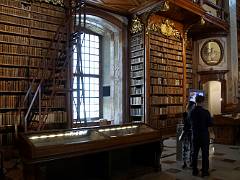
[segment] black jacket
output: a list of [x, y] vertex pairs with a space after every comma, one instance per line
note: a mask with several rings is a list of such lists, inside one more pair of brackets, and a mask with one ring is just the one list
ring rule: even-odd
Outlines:
[[190, 115], [191, 122], [192, 126], [192, 130], [193, 136], [198, 136], [207, 135], [208, 133], [208, 127], [213, 125], [211, 124], [213, 124], [211, 116], [208, 110], [207, 110], [200, 106], [196, 106], [192, 111]]
[[186, 132], [192, 131], [191, 130], [191, 125], [189, 113], [185, 112], [183, 114], [183, 120], [184, 126], [183, 130]]

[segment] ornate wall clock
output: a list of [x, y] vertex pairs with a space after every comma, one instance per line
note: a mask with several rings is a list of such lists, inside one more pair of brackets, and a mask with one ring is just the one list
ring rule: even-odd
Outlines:
[[201, 56], [205, 64], [206, 63], [208, 65], [213, 66], [218, 64], [222, 61], [223, 57], [224, 51], [223, 47], [220, 41], [215, 39], [211, 40], [209, 40], [204, 43], [201, 49]]

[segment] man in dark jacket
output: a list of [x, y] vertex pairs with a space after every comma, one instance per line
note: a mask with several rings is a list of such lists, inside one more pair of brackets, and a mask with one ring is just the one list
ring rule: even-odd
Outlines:
[[212, 125], [212, 119], [210, 114], [209, 111], [203, 108], [204, 96], [197, 95], [196, 99], [196, 106], [192, 111], [190, 116], [192, 125], [193, 146], [193, 150], [192, 165], [193, 169], [192, 174], [195, 176], [199, 175], [198, 174], [198, 170], [197, 166], [198, 160], [198, 154], [201, 147], [202, 155], [202, 176], [208, 176], [209, 174], [208, 170], [209, 168], [209, 145], [210, 141], [209, 136], [208, 127]]

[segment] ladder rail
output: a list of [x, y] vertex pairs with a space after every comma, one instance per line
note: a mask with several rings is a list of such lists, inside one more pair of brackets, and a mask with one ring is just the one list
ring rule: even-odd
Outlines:
[[[62, 46], [61, 42], [65, 40], [67, 28], [72, 17], [65, 17], [64, 21], [58, 28], [56, 32], [47, 49], [47, 51], [43, 58], [42, 66], [39, 66], [35, 76], [32, 81], [22, 103], [23, 105], [18, 109], [21, 115], [22, 108], [26, 102], [33, 89], [34, 85], [36, 85], [36, 80], [40, 80], [36, 89], [33, 97], [29, 107], [24, 118], [24, 130], [27, 131], [28, 129], [28, 125], [29, 115], [36, 100], [38, 95], [39, 99], [38, 108], [39, 108], [38, 117], [38, 124], [36, 129], [40, 130], [44, 128], [47, 120], [49, 112], [52, 110], [56, 96], [57, 88], [55, 86], [62, 85], [63, 77], [64, 70], [65, 70], [68, 63], [68, 57], [64, 56], [64, 60], [60, 55], [65, 55], [68, 47]], [[75, 11], [76, 18], [79, 12], [79, 24], [77, 29], [77, 35], [81, 34], [80, 35], [77, 40], [80, 45], [80, 51], [77, 53], [80, 53], [78, 60], [81, 63], [79, 71], [83, 73], [82, 66], [81, 50], [84, 39], [85, 38], [81, 39], [82, 28], [84, 28], [86, 23], [85, 4], [85, 0], [80, 0], [80, 6], [71, 7], [73, 11]], [[47, 99], [46, 103], [44, 108], [42, 108], [42, 99], [47, 96], [44, 91], [41, 91], [42, 87], [44, 87], [46, 80], [50, 80], [52, 84], [51, 85], [51, 91], [50, 96], [48, 95], [49, 99]], [[81, 96], [83, 102], [84, 108], [84, 122], [86, 125], [85, 95], [84, 89]], [[37, 118], [37, 114], [32, 114], [34, 115], [30, 121], [30, 125], [32, 120]], [[81, 80], [82, 86], [84, 86], [83, 77], [84, 76], [80, 76]], [[49, 72], [49, 61], [53, 68]], [[82, 22], [81, 18], [83, 12], [83, 22], [84, 26], [82, 27]], [[69, 57], [73, 55], [73, 52], [71, 52]], [[76, 25], [76, 22], [73, 24]], [[21, 116], [20, 121], [21, 123]]]
[[[44, 80], [46, 77], [47, 73], [43, 73], [45, 72], [44, 70], [48, 71], [48, 61], [51, 62], [51, 61], [54, 57], [52, 56], [54, 55], [50, 56], [50, 60], [48, 60], [48, 58], [49, 55], [54, 44], [54, 43], [56, 44], [57, 42], [57, 50], [59, 51], [59, 47], [60, 41], [59, 34], [61, 34], [61, 30], [63, 26], [64, 28], [66, 23], [66, 18], [65, 20], [58, 28], [56, 32], [47, 49], [47, 51], [43, 58], [43, 66], [39, 66], [35, 76], [32, 81], [25, 96], [21, 106], [19, 107], [20, 121], [19, 121], [21, 124], [21, 112], [31, 92], [36, 80], [37, 80], [39, 76], [41, 77], [40, 82], [32, 100], [26, 114], [25, 113], [24, 122], [24, 130], [27, 131], [27, 120], [29, 113], [30, 109], [31, 110], [34, 103], [36, 99], [36, 97], [39, 91], [39, 88], [42, 87], [42, 84]], [[56, 48], [55, 48], [53, 48], [55, 52]], [[39, 107], [40, 109], [42, 108], [40, 107]], [[63, 34], [64, 36], [64, 31]], [[39, 105], [41, 104], [40, 102]]]
[[[55, 95], [57, 91], [56, 86], [57, 85], [61, 84], [61, 81], [64, 81], [62, 77], [67, 64], [68, 64], [67, 59], [66, 57], [64, 63], [61, 67], [60, 73], [59, 73], [60, 75], [56, 77], [61, 79], [55, 79], [52, 91], [49, 99], [50, 103], [53, 102], [56, 96]], [[48, 105], [47, 103], [47, 106], [46, 106], [44, 111], [41, 117], [41, 121], [39, 121], [40, 125], [38, 129], [39, 130], [43, 129], [46, 123], [46, 122], [48, 115], [48, 110], [51, 109]], [[55, 83], [58, 82], [59, 82], [59, 84]], [[54, 74], [53, 75], [54, 77]]]
[[24, 127], [25, 133], [27, 130], [27, 122], [28, 116], [32, 108], [33, 104], [34, 103], [37, 96], [40, 91], [41, 85], [42, 84], [41, 82], [38, 86], [38, 87], [34, 95], [33, 99], [30, 104], [24, 119]]
[[[49, 103], [47, 103], [42, 114], [39, 117], [39, 128], [38, 126], [37, 130], [40, 130], [44, 128], [48, 115], [48, 112], [51, 108], [49, 106]], [[52, 91], [50, 95], [50, 98], [48, 100], [50, 103], [50, 105], [52, 105], [54, 104], [53, 101], [55, 97], [56, 89], [56, 84], [57, 86], [56, 82], [57, 78], [56, 80], [56, 74], [55, 75], [56, 69], [54, 68], [54, 71], [51, 72], [49, 79], [51, 79], [53, 80], [53, 84], [52, 88], [53, 87]], [[66, 57], [63, 65], [62, 67], [61, 65], [60, 75], [58, 76], [57, 77], [62, 78], [62, 74], [64, 69], [65, 71], [65, 67], [67, 63]], [[61, 54], [62, 56], [61, 52], [57, 59], [58, 60], [53, 62], [55, 62], [54, 67], [57, 65], [56, 63], [59, 63], [61, 58]], [[63, 54], [65, 50], [66, 52], [66, 46], [62, 52]], [[58, 47], [57, 49], [58, 51], [56, 52], [59, 52], [59, 46], [56, 47]], [[70, 18], [69, 18], [66, 24], [68, 23]], [[65, 27], [66, 29], [66, 26]]]

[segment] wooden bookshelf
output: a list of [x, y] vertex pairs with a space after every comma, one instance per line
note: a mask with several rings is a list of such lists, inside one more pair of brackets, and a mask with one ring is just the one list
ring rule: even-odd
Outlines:
[[188, 100], [189, 89], [193, 89], [193, 57], [192, 52], [193, 54], [192, 50], [193, 50], [192, 44], [192, 40], [190, 39], [188, 39], [186, 46], [186, 96], [187, 94], [186, 99]]
[[[2, 128], [14, 125], [16, 121], [20, 119], [19, 116], [23, 117], [27, 109], [28, 103], [22, 109], [21, 115], [19, 115], [18, 108], [19, 108], [28, 89], [32, 79], [36, 77], [36, 85], [40, 81], [42, 73], [45, 73], [46, 77], [49, 77], [55, 65], [55, 58], [51, 58], [57, 55], [56, 48], [63, 49], [66, 39], [66, 34], [63, 33], [62, 38], [59, 43], [56, 40], [52, 42], [59, 26], [63, 24], [65, 20], [65, 11], [63, 7], [43, 2], [35, 2], [27, 3], [23, 1], [15, 0], [2, 0], [0, 3], [0, 126]], [[66, 94], [63, 93], [57, 94], [56, 101], [49, 101], [47, 97], [51, 96], [46, 91], [51, 89], [51, 81], [47, 87], [43, 87], [45, 91], [44, 98], [46, 100], [42, 100], [41, 105], [43, 111], [47, 104], [51, 111], [48, 116], [46, 122], [49, 123], [66, 123]], [[66, 80], [62, 79], [62, 83], [58, 88], [65, 89]], [[13, 142], [10, 140], [3, 140], [3, 136], [0, 136], [0, 145], [3, 142]], [[8, 138], [12, 135], [7, 135]]]
[[145, 83], [144, 84], [145, 71], [144, 50], [144, 33], [143, 31], [135, 34], [132, 34], [130, 40], [130, 63], [131, 61], [130, 70], [130, 116], [131, 121], [135, 121], [144, 122], [144, 111], [145, 107], [144, 102], [144, 95], [145, 87], [144, 89]]
[[176, 39], [167, 37], [162, 34], [158, 32], [149, 32], [150, 70], [149, 68], [150, 74], [150, 99], [150, 112], [149, 123], [156, 128], [160, 129], [164, 129], [176, 126], [177, 120], [177, 115], [182, 113], [183, 109], [183, 70], [184, 66], [183, 63], [182, 50], [183, 46], [181, 40]]
[[[190, 72], [191, 64], [189, 52], [185, 53], [185, 46], [183, 38], [183, 25], [177, 22], [169, 20], [167, 22], [165, 18], [155, 14], [148, 17], [147, 25], [145, 23], [146, 32], [137, 33], [131, 36], [131, 41], [130, 58], [131, 62], [130, 77], [131, 84], [130, 89], [130, 109], [139, 110], [135, 115], [139, 116], [135, 118], [144, 121], [152, 127], [162, 130], [163, 135], [174, 134], [176, 133], [176, 126], [178, 122], [182, 120], [182, 114], [184, 110], [186, 99], [186, 81], [190, 84], [191, 80], [187, 81], [186, 78], [191, 76]], [[167, 35], [161, 32], [162, 23], [166, 23], [166, 28], [173, 29], [168, 32], [174, 32], [175, 34]], [[131, 119], [134, 120], [133, 116], [131, 112]], [[176, 28], [171, 26], [176, 24]], [[187, 63], [186, 62], [186, 57], [188, 58]]]
[[[238, 27], [237, 35], [238, 37], [238, 88], [237, 97], [239, 98], [238, 101], [240, 101], [240, 27]], [[240, 24], [239, 22], [240, 22], [239, 20], [238, 22], [239, 26]], [[238, 12], [239, 14], [240, 12], [240, 11]]]

